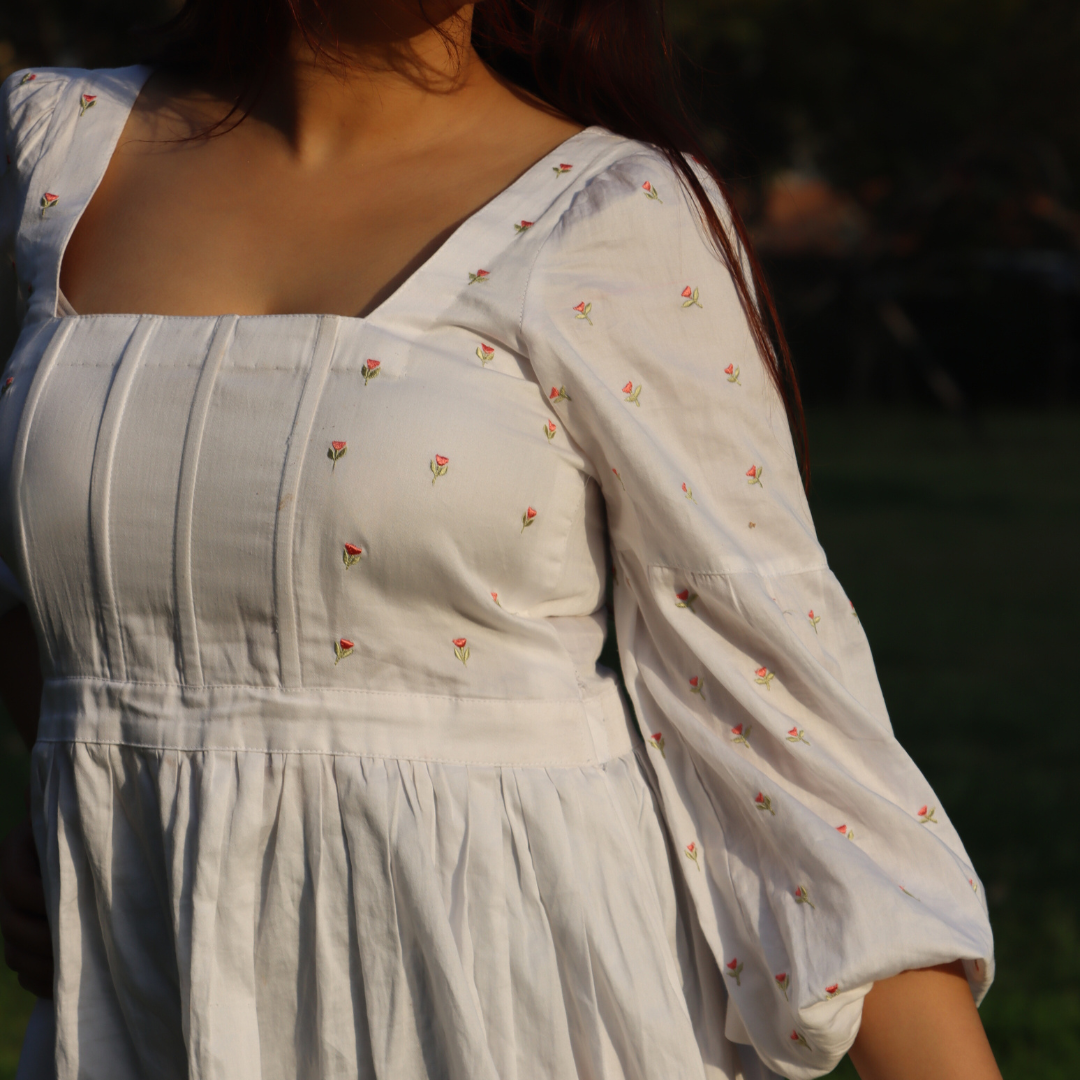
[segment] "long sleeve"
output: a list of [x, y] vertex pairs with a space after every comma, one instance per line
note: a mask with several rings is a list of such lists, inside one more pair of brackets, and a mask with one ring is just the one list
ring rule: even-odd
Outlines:
[[865, 995], [875, 981], [909, 969], [962, 958], [977, 1001], [993, 979], [992, 939], [981, 884], [938, 798], [893, 735], [864, 632], [815, 535], [781, 401], [756, 350], [730, 276], [715, 253], [696, 206], [662, 156], [643, 147], [594, 177], [563, 214], [535, 260], [522, 308], [521, 339], [552, 408], [593, 467], [605, 495], [616, 576], [615, 617], [623, 673], [658, 779], [664, 813], [701, 926], [729, 990], [727, 1034], [751, 1044], [769, 1067], [789, 1077], [813, 1077], [831, 1069], [856, 1037]]

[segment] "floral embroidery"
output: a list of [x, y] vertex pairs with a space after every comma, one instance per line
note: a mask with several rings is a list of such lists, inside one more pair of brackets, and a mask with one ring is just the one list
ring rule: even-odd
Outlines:
[[727, 381], [740, 385], [739, 377], [741, 369], [730, 363], [724, 370], [724, 372], [728, 377]]
[[809, 1045], [805, 1037], [796, 1030], [793, 1029], [789, 1038], [793, 1041], [807, 1049], [809, 1049]]
[[762, 486], [761, 477], [763, 474], [763, 467], [752, 465], [745, 474], [748, 478], [748, 484]]
[[731, 729], [732, 737], [732, 741], [736, 743], [741, 743], [749, 748], [748, 737], [752, 729], [752, 725], [740, 723]]
[[685, 481], [682, 484], [682, 490], [684, 493], [685, 498], [696, 503], [696, 501], [693, 496], [692, 490]]
[[827, 999], [832, 999], [839, 993], [839, 985], [835, 983], [825, 988]]
[[743, 969], [743, 964], [739, 963], [736, 957], [724, 965], [726, 969], [725, 974], [735, 979], [737, 985], [741, 985], [741, 973]]
[[467, 666], [467, 662], [470, 656], [470, 650], [467, 644], [467, 638], [459, 638], [451, 640], [455, 648], [455, 655], [463, 664]]
[[810, 609], [808, 613], [808, 617], [816, 635], [817, 632], [817, 627], [820, 621], [820, 616], [815, 615], [813, 609]]
[[684, 298], [682, 306], [684, 309], [694, 305], [702, 307], [699, 301], [699, 291], [697, 287], [692, 288], [688, 284], [680, 295]]
[[691, 842], [684, 848], [684, 854], [692, 861], [700, 872], [699, 856], [700, 854], [695, 842]]
[[689, 679], [689, 683], [691, 687], [691, 692], [699, 694], [703, 697], [703, 681], [699, 676], [695, 676]]
[[858, 623], [859, 621], [859, 617], [854, 607], [853, 602], [849, 600], [849, 604], [851, 608], [851, 615], [855, 618]]
[[501, 607], [501, 604], [498, 598], [498, 593], [493, 590], [490, 594], [492, 599], [497, 605]]
[[362, 548], [351, 543], [345, 543], [343, 550], [343, 562], [347, 570], [362, 558]]
[[795, 726], [787, 732], [786, 737], [787, 741], [792, 743], [797, 742], [802, 742], [808, 745], [810, 745], [804, 736], [804, 731]]
[[855, 835], [854, 830], [850, 829], [846, 824], [842, 824], [836, 828], [838, 832], [849, 840], [854, 840]]
[[924, 824], [929, 823], [938, 823], [934, 816], [936, 807], [930, 807], [928, 811], [927, 805], [923, 805], [917, 812], [920, 822]]
[[20, 81], [20, 86], [24, 85], [29, 82], [34, 81], [37, 77], [35, 73], [26, 73]]
[[448, 458], [437, 453], [434, 458], [430, 463], [430, 469], [433, 474], [432, 485], [440, 477], [445, 475], [448, 468]]
[[46, 216], [46, 211], [55, 206], [59, 199], [58, 195], [46, 191], [41, 198], [40, 203], [42, 220]]
[[80, 119], [84, 115], [86, 111], [94, 105], [98, 96], [84, 93], [80, 97], [80, 108], [79, 115]]
[[617, 469], [613, 467], [612, 472], [616, 477], [625, 492], [625, 485], [622, 478]]
[[631, 402], [640, 407], [639, 397], [643, 386], [640, 384], [635, 388], [632, 381], [628, 381], [622, 389], [622, 392], [627, 395], [624, 401]]
[[651, 734], [650, 744], [659, 751], [664, 759], [666, 760], [665, 741], [663, 734], [659, 732]]
[[788, 1001], [788, 992], [790, 981], [787, 973], [785, 971], [774, 976], [775, 982]]
[[347, 451], [347, 443], [344, 441], [332, 441], [331, 446], [327, 454], [328, 458], [332, 461], [332, 472], [336, 467], [336, 462], [346, 455]]
[[795, 888], [794, 895], [797, 904], [805, 904], [816, 910], [815, 906], [809, 897], [808, 892], [805, 886], [800, 885]]
[[771, 687], [771, 682], [775, 677], [775, 673], [769, 671], [767, 667], [763, 666], [755, 670], [755, 683], [765, 686], [768, 691]]
[[543, 431], [549, 442], [554, 438], [557, 430], [556, 425], [550, 421], [546, 421]]
[[483, 269], [479, 269], [474, 273], [469, 271], [469, 284], [486, 281], [490, 275], [490, 271]]
[[564, 386], [561, 386], [556, 389], [553, 385], [549, 394], [549, 400], [557, 403], [563, 401], [568, 401], [572, 400], [566, 391]]
[[775, 810], [772, 809], [771, 798], [759, 791], [754, 800], [755, 807], [759, 810], [767, 811], [775, 817]]
[[381, 368], [381, 361], [369, 358], [362, 367], [361, 372], [366, 386], [371, 379], [379, 375]]
[[532, 525], [537, 516], [537, 512], [533, 507], [529, 506], [522, 516], [522, 525], [521, 532], [523, 533], [526, 528]]
[[12, 389], [15, 381], [13, 376], [9, 376], [4, 382], [2, 388], [0, 388], [0, 397], [6, 396]]
[[681, 608], [687, 608], [693, 611], [693, 603], [698, 599], [697, 594], [692, 594], [688, 588], [676, 593], [676, 607]]
[[642, 185], [642, 188], [645, 194], [648, 198], [662, 203], [657, 191], [652, 185], [650, 181], [646, 180]]
[[580, 319], [584, 319], [588, 321], [590, 325], [593, 325], [590, 318], [591, 306], [591, 302], [582, 301], [572, 308], [576, 313], [575, 318]]
[[484, 366], [493, 359], [495, 352], [493, 348], [481, 342], [476, 349], [475, 354], [481, 361]]
[[921, 900], [913, 894], [911, 894], [902, 884], [898, 886], [903, 893], [913, 899], [921, 903]]
[[348, 639], [342, 638], [335, 643], [335, 666], [344, 658], [351, 655], [354, 649], [354, 642]]
[[553, 167], [553, 170], [559, 177], [567, 173], [573, 168], [572, 164], [561, 163]]
[[515, 231], [519, 234], [524, 232], [531, 228], [534, 223], [533, 222], [522, 219], [519, 224], [515, 224], [514, 227]]

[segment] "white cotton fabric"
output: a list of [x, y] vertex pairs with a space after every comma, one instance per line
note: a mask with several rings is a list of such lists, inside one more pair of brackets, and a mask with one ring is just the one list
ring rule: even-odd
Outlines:
[[[815, 537], [780, 400], [756, 354], [736, 293], [674, 171], [656, 150], [593, 126], [568, 140], [480, 210], [369, 317], [58, 316], [58, 272], [65, 244], [102, 175], [147, 70], [18, 72], [5, 83], [4, 232], [14, 251], [26, 314], [0, 403], [0, 553], [20, 581], [38, 632], [47, 683], [34, 766], [34, 813], [55, 940], [58, 1077], [459, 1079], [814, 1077], [830, 1070], [854, 1039], [869, 986], [902, 970], [962, 958], [977, 1001], [992, 981], [992, 941], [980, 882], [938, 798], [893, 736], [864, 634]], [[635, 723], [612, 674], [599, 666], [609, 550], [620, 655]]]

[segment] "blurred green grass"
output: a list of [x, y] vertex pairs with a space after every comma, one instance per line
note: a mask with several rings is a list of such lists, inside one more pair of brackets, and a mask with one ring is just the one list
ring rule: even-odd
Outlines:
[[[1072, 792], [1080, 770], [1080, 728], [1069, 676], [1080, 616], [1080, 413], [987, 413], [975, 424], [951, 417], [921, 413], [817, 410], [810, 415], [813, 474], [811, 503], [821, 540], [868, 633], [897, 735], [927, 776], [961, 834], [986, 888], [997, 942], [998, 974], [981, 1012], [1006, 1080], [1069, 1080], [1080, 1075], [1080, 851], [1072, 818]], [[13, 1078], [18, 1046], [32, 1002], [0, 964], [0, 1080]], [[8, 724], [0, 734], [0, 829], [7, 829], [21, 810], [27, 763]], [[832, 1077], [856, 1076], [846, 1060]]]

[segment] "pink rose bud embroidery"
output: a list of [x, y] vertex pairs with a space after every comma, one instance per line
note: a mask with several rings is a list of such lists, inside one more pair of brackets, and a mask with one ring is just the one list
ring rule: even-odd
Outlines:
[[622, 389], [622, 392], [627, 395], [624, 400], [628, 402], [631, 402], [640, 407], [639, 397], [641, 392], [642, 387], [640, 383], [635, 389], [633, 382], [629, 380]]
[[519, 234], [524, 232], [531, 228], [534, 223], [533, 222], [522, 219], [519, 224], [514, 224], [515, 231]]
[[772, 808], [770, 797], [759, 791], [754, 800], [755, 807], [759, 810], [767, 811], [775, 817], [775, 812]]
[[549, 442], [554, 438], [557, 429], [555, 424], [551, 421], [547, 421], [544, 426], [544, 432], [546, 437]]
[[791, 1041], [795, 1042], [804, 1048], [809, 1049], [809, 1045], [805, 1037], [796, 1030], [793, 1029], [790, 1035]]
[[526, 528], [532, 525], [537, 516], [537, 512], [533, 507], [529, 506], [522, 516], [522, 525], [521, 532], [523, 533]]
[[748, 484], [763, 486], [761, 479], [763, 472], [763, 467], [752, 465], [745, 474], [748, 478]]
[[814, 609], [809, 609], [808, 616], [815, 633], [817, 633], [817, 627], [820, 622], [820, 616], [815, 615]]
[[689, 681], [692, 692], [703, 696], [703, 680], [698, 676], [693, 676]]
[[561, 176], [569, 172], [573, 168], [572, 164], [561, 163], [553, 167], [553, 171], [556, 171], [557, 176]]
[[741, 723], [731, 728], [732, 740], [733, 742], [742, 744], [749, 747], [748, 737], [752, 728], [751, 724]]
[[335, 643], [335, 666], [344, 658], [351, 655], [354, 649], [354, 642], [348, 639], [342, 638]]
[[763, 666], [755, 670], [755, 683], [765, 686], [768, 691], [771, 687], [771, 681], [775, 678], [775, 673], [769, 671], [767, 667]]
[[701, 308], [702, 306], [699, 301], [699, 291], [697, 287], [692, 288], [688, 285], [684, 289], [681, 294], [683, 298], [682, 306], [684, 309], [695, 305]]
[[663, 734], [659, 732], [651, 734], [650, 744], [661, 753], [662, 757], [666, 760], [665, 741]]
[[802, 742], [809, 745], [808, 740], [805, 739], [803, 730], [793, 726], [794, 727], [787, 732], [786, 737], [787, 741], [792, 743], [797, 742]]
[[430, 468], [433, 475], [432, 485], [440, 477], [445, 475], [448, 469], [448, 458], [437, 453], [430, 464]]
[[676, 607], [689, 609], [693, 612], [693, 603], [698, 599], [697, 594], [692, 593], [688, 588], [676, 593]]
[[920, 823], [938, 823], [934, 816], [936, 807], [931, 807], [928, 809], [927, 805], [923, 805], [917, 812]]
[[842, 824], [837, 827], [837, 831], [848, 839], [853, 841], [854, 837], [854, 830], [850, 829], [846, 824]]
[[[972, 878], [969, 878], [968, 880], [973, 892], [978, 893], [978, 887]], [[976, 961], [976, 970], [978, 965]]]
[[490, 593], [492, 599], [495, 603], [501, 607], [501, 604], [498, 598], [498, 593], [494, 591]]
[[379, 375], [381, 368], [381, 361], [368, 358], [362, 367], [361, 372], [366, 386], [371, 379]]
[[790, 981], [787, 973], [785, 972], [774, 975], [774, 978], [778, 987], [784, 995], [787, 1000]]
[[41, 212], [41, 217], [44, 219], [47, 210], [55, 206], [60, 198], [57, 194], [46, 192], [41, 198], [40, 202]]
[[737, 958], [734, 958], [725, 964], [725, 975], [734, 978], [737, 985], [741, 985], [741, 973], [743, 969], [743, 964], [738, 962]]
[[495, 352], [494, 348], [482, 342], [477, 348], [475, 354], [481, 361], [484, 366], [493, 359]]
[[345, 543], [343, 550], [343, 561], [347, 570], [362, 558], [362, 548], [351, 543]]
[[98, 96], [84, 93], [80, 97], [80, 106], [79, 117], [81, 118], [89, 108], [93, 106]]
[[835, 983], [825, 988], [827, 999], [832, 999], [839, 993], [839, 985]]
[[696, 503], [696, 501], [693, 496], [692, 488], [685, 482], [682, 483], [682, 488], [685, 498]]
[[650, 181], [646, 180], [642, 185], [642, 188], [646, 196], [651, 199], [662, 203], [657, 191], [652, 185]]
[[619, 482], [625, 492], [625, 485], [620, 474], [617, 469], [613, 467], [612, 472], [619, 481]]
[[15, 381], [14, 376], [9, 376], [4, 381], [2, 388], [0, 388], [0, 397], [6, 396], [11, 391]]
[[700, 853], [695, 842], [691, 842], [684, 848], [684, 853], [695, 865], [700, 872], [701, 866], [700, 868], [699, 857]]
[[29, 82], [34, 81], [37, 77], [35, 73], [26, 73], [22, 78], [19, 85], [21, 86], [26, 84]]
[[725, 373], [729, 382], [741, 385], [740, 381], [739, 381], [740, 369], [733, 364], [729, 364], [724, 370]]
[[567, 393], [564, 386], [556, 388], [552, 386], [549, 396], [549, 400], [556, 403], [563, 401], [570, 401], [571, 399]]
[[471, 272], [469, 274], [469, 284], [485, 281], [490, 276], [490, 272], [485, 269], [478, 269], [475, 273]]
[[589, 322], [592, 326], [590, 315], [592, 306], [590, 302], [583, 301], [573, 307], [576, 319], [583, 319]]
[[794, 892], [796, 903], [801, 904], [805, 904], [816, 910], [815, 906], [810, 899], [807, 890], [805, 886], [799, 885]]
[[458, 638], [452, 640], [455, 650], [455, 655], [463, 664], [467, 666], [467, 662], [470, 656], [470, 652], [466, 638]]
[[327, 455], [332, 462], [332, 473], [336, 468], [336, 462], [346, 455], [347, 451], [347, 443], [344, 441], [332, 441], [330, 448]]

